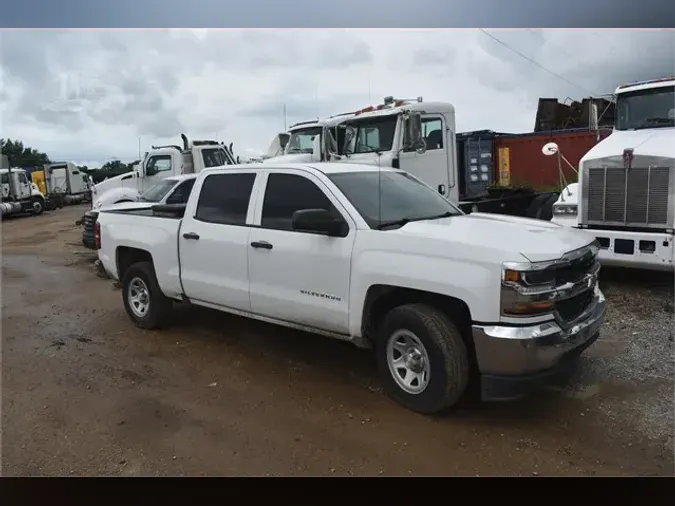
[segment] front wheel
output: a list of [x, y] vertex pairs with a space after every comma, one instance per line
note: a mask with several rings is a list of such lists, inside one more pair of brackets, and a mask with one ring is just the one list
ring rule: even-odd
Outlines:
[[433, 414], [449, 408], [458, 402], [466, 390], [469, 380], [469, 362], [466, 347], [459, 331], [455, 325], [446, 315], [432, 307], [422, 304], [409, 304], [392, 309], [384, 318], [376, 345], [378, 367], [383, 378], [385, 390], [394, 400], [411, 410], [425, 414]]
[[124, 306], [128, 314], [137, 326], [144, 329], [153, 329], [162, 327], [167, 323], [172, 307], [172, 301], [163, 294], [158, 284], [153, 265], [149, 262], [139, 262], [130, 266], [125, 273], [122, 281]]
[[44, 213], [45, 207], [45, 200], [40, 197], [34, 197], [32, 200], [32, 214], [35, 215], [40, 215]]

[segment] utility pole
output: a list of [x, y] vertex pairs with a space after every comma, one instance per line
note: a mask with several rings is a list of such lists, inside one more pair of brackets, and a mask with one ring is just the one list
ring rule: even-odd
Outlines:
[[286, 132], [287, 128], [287, 118], [286, 105], [284, 102], [283, 107], [283, 112], [284, 128], [284, 132]]

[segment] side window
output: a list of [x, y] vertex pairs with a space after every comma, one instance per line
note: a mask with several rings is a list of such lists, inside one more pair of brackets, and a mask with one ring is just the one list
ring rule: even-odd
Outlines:
[[19, 182], [22, 184], [28, 184], [28, 181], [26, 176], [24, 172], [19, 172], [18, 175]]
[[8, 173], [4, 173], [0, 175], [0, 184], [9, 184], [9, 177]]
[[195, 182], [194, 178], [184, 182], [174, 189], [173, 193], [167, 198], [167, 204], [186, 204], [191, 192]]
[[[444, 149], [444, 131], [442, 119], [438, 117], [428, 117], [422, 119], [422, 133], [426, 146], [427, 151]], [[406, 147], [405, 151], [409, 152], [413, 150]]]
[[146, 175], [154, 175], [160, 172], [165, 171], [170, 171], [172, 168], [170, 155], [158, 155], [150, 158], [146, 166]]
[[201, 188], [195, 218], [201, 221], [212, 223], [236, 225], [245, 225], [250, 198], [256, 174], [252, 173], [236, 173], [234, 174], [216, 174], [207, 176]]
[[205, 167], [216, 167], [220, 166], [227, 165], [227, 160], [224, 153], [222, 149], [218, 148], [211, 149], [203, 149], [202, 154]]
[[261, 226], [265, 228], [280, 230], [291, 230], [292, 217], [295, 211], [307, 209], [325, 209], [331, 211], [337, 219], [340, 215], [323, 191], [314, 183], [305, 177], [291, 174], [270, 174], [267, 182], [263, 204]]

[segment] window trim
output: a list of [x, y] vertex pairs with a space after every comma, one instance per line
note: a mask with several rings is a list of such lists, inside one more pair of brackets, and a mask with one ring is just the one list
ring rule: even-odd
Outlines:
[[[198, 189], [198, 197], [191, 215], [193, 220], [203, 223], [225, 226], [250, 226], [248, 223], [250, 214], [251, 214], [252, 205], [255, 206], [257, 200], [254, 201], [252, 197], [257, 192], [256, 185], [258, 178], [258, 173], [251, 171], [242, 172], [226, 171], [223, 170], [208, 174], [202, 180]], [[253, 177], [253, 183], [252, 183], [246, 215], [243, 223], [225, 222], [206, 220], [197, 216], [200, 200], [202, 196], [202, 191], [207, 180], [212, 177], [217, 176], [236, 176], [249, 175], [250, 173]], [[195, 192], [195, 187], [193, 186], [192, 192]]]

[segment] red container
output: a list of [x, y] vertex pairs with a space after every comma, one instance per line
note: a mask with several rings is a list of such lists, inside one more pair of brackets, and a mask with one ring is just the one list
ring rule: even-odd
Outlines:
[[[547, 156], [542, 153], [542, 147], [549, 142], [556, 142], [563, 156], [578, 170], [579, 161], [598, 141], [596, 131], [582, 131], [573, 131], [545, 132], [515, 135], [501, 135], [494, 138], [494, 154], [497, 161], [497, 173], [495, 179], [502, 186], [522, 187], [526, 186], [539, 190], [547, 190], [559, 187], [558, 156]], [[562, 167], [568, 183], [574, 182], [578, 179], [576, 174], [563, 160]], [[600, 130], [600, 137], [601, 141], [610, 134], [611, 130]]]

